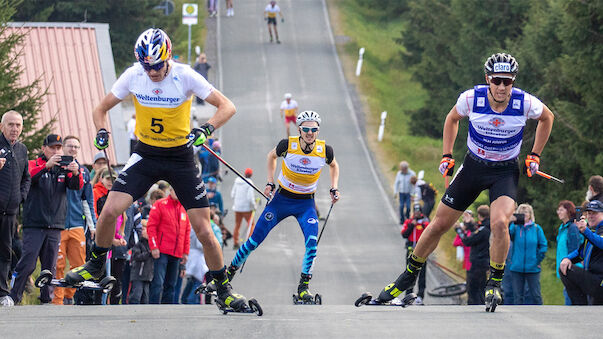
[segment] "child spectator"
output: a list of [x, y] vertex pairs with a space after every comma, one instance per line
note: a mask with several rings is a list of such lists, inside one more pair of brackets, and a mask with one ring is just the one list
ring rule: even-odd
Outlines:
[[154, 260], [151, 254], [151, 250], [149, 246], [147, 228], [146, 226], [142, 226], [141, 233], [141, 237], [132, 249], [130, 278], [131, 286], [128, 303], [131, 304], [149, 304], [149, 289], [154, 273]]

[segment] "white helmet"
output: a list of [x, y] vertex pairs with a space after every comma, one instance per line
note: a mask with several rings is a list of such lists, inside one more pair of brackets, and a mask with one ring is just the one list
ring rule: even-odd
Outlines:
[[318, 123], [319, 126], [321, 122], [321, 119], [319, 115], [319, 114], [313, 111], [302, 111], [297, 117], [297, 118], [296, 122], [299, 127], [302, 123], [308, 121], [314, 121]]
[[290, 93], [285, 93], [284, 95], [284, 99], [290, 99], [292, 98], [292, 94]]
[[171, 58], [172, 44], [167, 34], [163, 30], [155, 28], [150, 28], [143, 32], [138, 38], [134, 48], [134, 52], [137, 59], [142, 65], [146, 64], [151, 66], [167, 60]]

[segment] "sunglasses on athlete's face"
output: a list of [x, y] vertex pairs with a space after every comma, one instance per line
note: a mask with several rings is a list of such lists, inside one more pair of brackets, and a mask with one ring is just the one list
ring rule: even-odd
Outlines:
[[488, 78], [492, 84], [496, 85], [497, 86], [501, 84], [502, 82], [504, 85], [505, 86], [509, 86], [514, 83], [514, 78], [498, 77], [488, 76]]
[[152, 65], [150, 65], [145, 63], [141, 63], [145, 71], [149, 72], [149, 71], [153, 70], [157, 71], [161, 70], [164, 66], [165, 65], [165, 61], [163, 61], [156, 64]]
[[320, 129], [317, 127], [301, 127], [301, 130], [306, 133], [313, 132], [311, 133], [315, 133]]

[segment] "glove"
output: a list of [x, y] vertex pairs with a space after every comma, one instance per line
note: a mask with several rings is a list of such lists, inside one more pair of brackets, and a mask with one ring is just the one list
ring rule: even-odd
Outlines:
[[444, 154], [440, 163], [439, 168], [440, 173], [445, 177], [446, 176], [451, 176], [453, 175], [455, 162], [451, 154]]
[[526, 157], [525, 164], [525, 172], [529, 178], [530, 177], [531, 177], [537, 173], [539, 169], [540, 157], [541, 156], [536, 153], [532, 152], [531, 154]]
[[188, 140], [187, 147], [193, 146], [198, 146], [202, 145], [213, 132], [215, 130], [214, 126], [209, 123], [204, 123], [198, 128], [193, 129], [188, 136]]
[[281, 23], [284, 23], [284, 18], [281, 18]]
[[267, 21], [268, 21], [268, 17], [264, 17], [264, 20]]
[[105, 130], [107, 129], [101, 128], [97, 133], [97, 134], [94, 140], [94, 146], [99, 150], [103, 150], [107, 148], [109, 144], [109, 132]]
[[331, 188], [330, 191], [330, 193], [332, 197], [334, 200], [338, 200], [339, 198], [339, 193], [338, 189], [334, 188]]

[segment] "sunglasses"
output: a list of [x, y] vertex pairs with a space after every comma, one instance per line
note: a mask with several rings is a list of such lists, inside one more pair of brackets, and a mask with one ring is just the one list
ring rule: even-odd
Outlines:
[[311, 133], [315, 133], [320, 129], [317, 127], [301, 127], [301, 130], [306, 133], [313, 132]]
[[505, 78], [488, 76], [488, 78], [492, 84], [496, 85], [497, 86], [501, 84], [502, 82], [504, 85], [505, 86], [509, 86], [514, 83], [514, 78]]
[[149, 72], [149, 71], [153, 70], [158, 71], [162, 69], [164, 67], [165, 61], [163, 61], [156, 64], [152, 65], [150, 65], [145, 63], [141, 63], [145, 71]]

